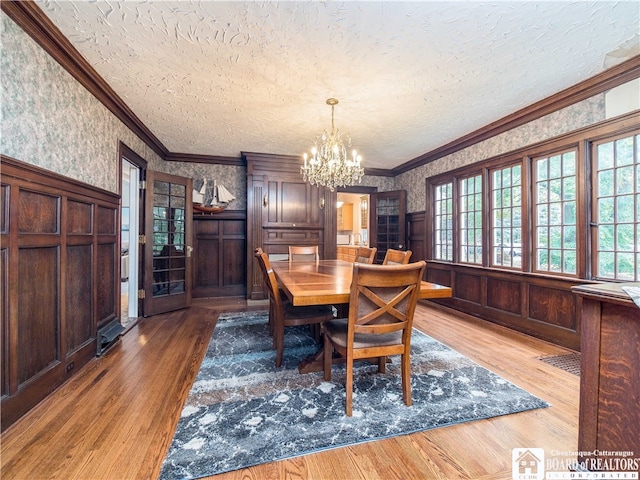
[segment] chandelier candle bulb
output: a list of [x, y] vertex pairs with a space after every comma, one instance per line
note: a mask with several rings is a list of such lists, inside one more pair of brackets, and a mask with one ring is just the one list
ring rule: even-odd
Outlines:
[[347, 149], [351, 146], [351, 138], [347, 133], [343, 142], [343, 135], [334, 125], [334, 108], [338, 103], [338, 99], [330, 98], [325, 102], [332, 107], [330, 134], [326, 130], [317, 136], [314, 145], [311, 150], [311, 158], [306, 152], [303, 156], [304, 162], [300, 169], [304, 179], [312, 185], [326, 186], [333, 192], [338, 186], [347, 186], [360, 183], [365, 170], [361, 167], [361, 157], [354, 148], [352, 152], [352, 159], [349, 158]]

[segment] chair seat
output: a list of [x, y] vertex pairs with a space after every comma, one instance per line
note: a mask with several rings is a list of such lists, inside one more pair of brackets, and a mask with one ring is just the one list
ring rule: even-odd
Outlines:
[[[402, 345], [402, 330], [379, 335], [371, 335], [359, 333], [355, 333], [354, 338], [354, 348], [366, 348], [379, 346], [398, 345]], [[347, 336], [348, 320], [344, 318], [329, 321], [324, 323], [324, 327], [326, 334], [330, 335], [333, 342], [346, 349], [347, 343]]]

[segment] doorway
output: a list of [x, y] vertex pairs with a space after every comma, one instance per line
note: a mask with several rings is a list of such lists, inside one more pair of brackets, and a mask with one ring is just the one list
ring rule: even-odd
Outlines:
[[368, 246], [370, 242], [369, 233], [369, 194], [344, 192], [338, 192], [336, 205], [337, 209], [337, 245], [345, 245]]
[[140, 212], [139, 190], [140, 186], [140, 168], [122, 157], [122, 181], [121, 190], [122, 194], [121, 221], [121, 324], [126, 328], [131, 327], [139, 315], [138, 309], [139, 261], [139, 247], [138, 238], [140, 230], [139, 222]]

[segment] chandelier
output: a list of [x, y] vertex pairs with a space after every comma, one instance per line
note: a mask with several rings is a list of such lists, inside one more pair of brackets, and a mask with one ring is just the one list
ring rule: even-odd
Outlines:
[[338, 102], [336, 98], [330, 98], [325, 102], [331, 106], [331, 130], [328, 134], [326, 130], [321, 134], [317, 136], [311, 151], [311, 155], [304, 153], [304, 162], [300, 169], [304, 179], [312, 185], [321, 185], [327, 187], [332, 191], [341, 186], [353, 185], [360, 182], [365, 170], [361, 165], [361, 157], [354, 149], [349, 157], [347, 150], [351, 145], [350, 135], [346, 134], [344, 143], [342, 139], [343, 134], [334, 127], [334, 109]]

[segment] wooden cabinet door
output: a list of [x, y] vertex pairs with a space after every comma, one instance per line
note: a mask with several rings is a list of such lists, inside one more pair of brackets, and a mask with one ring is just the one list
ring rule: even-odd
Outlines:
[[192, 271], [192, 179], [147, 170], [145, 202], [144, 288], [143, 315], [148, 316], [188, 307], [191, 303]]
[[406, 191], [401, 190], [376, 193], [370, 194], [370, 237], [369, 242], [370, 246], [377, 247], [375, 263], [382, 263], [387, 250], [388, 249], [406, 250]]

